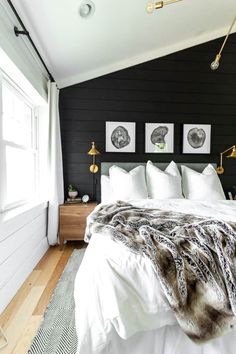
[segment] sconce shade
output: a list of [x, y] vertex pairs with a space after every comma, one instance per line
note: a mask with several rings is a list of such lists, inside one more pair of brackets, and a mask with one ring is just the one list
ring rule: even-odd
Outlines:
[[228, 156], [227, 154], [227, 158], [236, 158], [236, 147], [234, 146], [233, 145], [232, 151]]
[[227, 152], [231, 150], [231, 152], [228, 156], [227, 154], [227, 158], [236, 158], [236, 145], [234, 145], [224, 151], [220, 153], [220, 164], [217, 168], [216, 170], [218, 174], [222, 174], [224, 173], [223, 162], [223, 155]]
[[88, 152], [89, 155], [97, 155], [101, 153], [96, 149], [95, 144], [95, 142], [92, 142], [92, 147]]

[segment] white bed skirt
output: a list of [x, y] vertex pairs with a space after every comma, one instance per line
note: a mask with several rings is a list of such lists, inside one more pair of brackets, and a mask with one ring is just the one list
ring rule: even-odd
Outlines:
[[113, 331], [109, 339], [109, 345], [100, 354], [236, 354], [236, 332], [234, 331], [222, 337], [213, 340], [203, 345], [196, 345], [185, 335], [178, 325], [174, 326], [166, 326], [154, 331], [151, 331], [138, 333], [126, 340], [120, 338], [116, 331]]

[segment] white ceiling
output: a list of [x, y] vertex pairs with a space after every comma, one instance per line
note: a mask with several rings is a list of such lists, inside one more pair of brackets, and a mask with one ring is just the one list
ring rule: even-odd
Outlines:
[[[12, 0], [53, 76], [60, 87], [68, 86], [146, 61], [225, 35], [236, 13], [236, 0], [186, 0], [166, 6], [150, 15], [145, 12], [147, 0], [93, 0], [96, 7], [94, 15], [87, 19], [81, 18], [77, 12], [82, 0], [42, 0], [38, 1], [26, 0]], [[232, 32], [236, 31], [235, 25]]]

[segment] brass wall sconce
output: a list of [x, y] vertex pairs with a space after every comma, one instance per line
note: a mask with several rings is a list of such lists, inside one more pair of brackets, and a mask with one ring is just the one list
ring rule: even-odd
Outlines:
[[150, 14], [153, 13], [154, 10], [160, 9], [164, 7], [166, 5], [167, 5], [181, 1], [183, 0], [167, 0], [165, 1], [161, 1], [155, 2], [153, 3], [149, 2], [146, 7], [146, 11]]
[[100, 152], [96, 149], [95, 144], [95, 142], [91, 142], [92, 146], [90, 150], [89, 149], [88, 154], [92, 156], [93, 158], [92, 164], [89, 168], [91, 173], [97, 173], [98, 171], [98, 166], [96, 164], [96, 155], [100, 154]]
[[236, 16], [235, 16], [232, 23], [224, 40], [219, 52], [217, 54], [214, 60], [210, 65], [210, 68], [213, 70], [217, 70], [219, 66], [220, 58], [221, 60], [221, 54], [223, 50], [227, 40], [236, 21]]
[[216, 170], [218, 174], [222, 174], [224, 173], [223, 162], [223, 155], [227, 152], [231, 150], [232, 150], [230, 154], [226, 157], [229, 158], [236, 158], [236, 145], [234, 145], [224, 151], [220, 153], [220, 166], [218, 166]]
[[97, 181], [95, 175], [98, 171], [98, 166], [96, 164], [96, 155], [100, 154], [100, 152], [96, 149], [95, 142], [91, 142], [92, 146], [90, 150], [88, 151], [88, 155], [91, 155], [92, 157], [92, 163], [89, 168], [90, 172], [93, 174], [93, 189], [92, 200], [95, 201], [96, 199], [96, 189]]

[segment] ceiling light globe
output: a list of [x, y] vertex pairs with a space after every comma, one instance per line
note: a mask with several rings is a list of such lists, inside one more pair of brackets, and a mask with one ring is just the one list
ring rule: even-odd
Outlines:
[[215, 60], [210, 64], [210, 68], [213, 70], [217, 70], [219, 66], [219, 61]]
[[95, 9], [95, 7], [94, 3], [90, 0], [84, 0], [79, 7], [79, 14], [83, 19], [91, 17], [94, 13]]
[[91, 11], [91, 6], [88, 4], [85, 4], [81, 5], [81, 6], [79, 11], [81, 16], [84, 17], [88, 16], [90, 11]]

